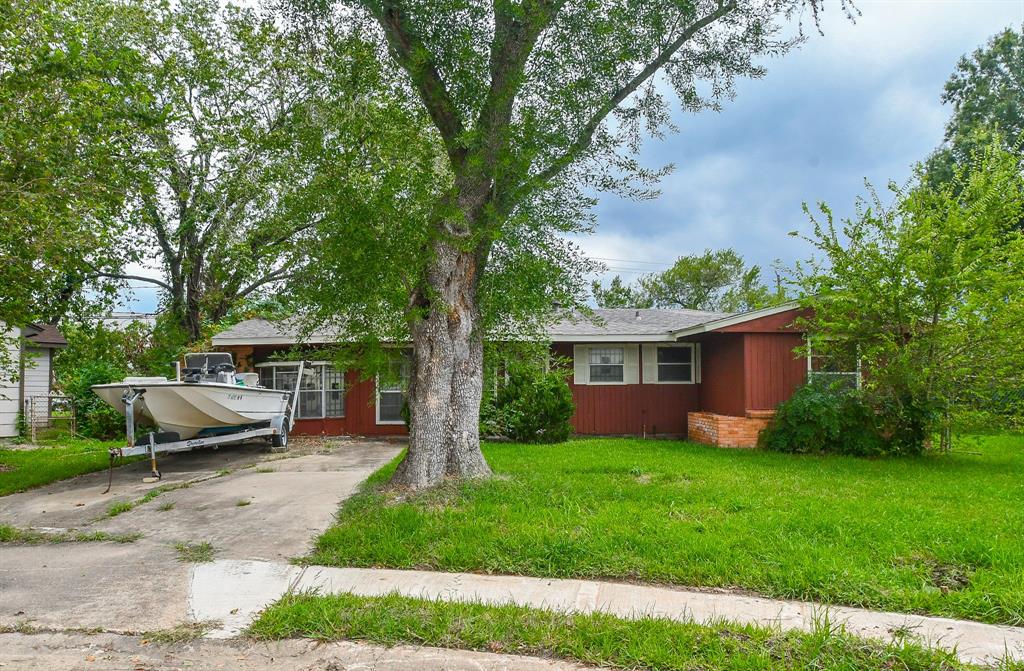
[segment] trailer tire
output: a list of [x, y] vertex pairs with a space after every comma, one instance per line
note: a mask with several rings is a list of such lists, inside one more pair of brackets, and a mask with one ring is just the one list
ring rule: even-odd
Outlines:
[[279, 432], [271, 436], [271, 446], [274, 451], [283, 451], [287, 449], [288, 445], [289, 435], [287, 422], [284, 422], [281, 427]]

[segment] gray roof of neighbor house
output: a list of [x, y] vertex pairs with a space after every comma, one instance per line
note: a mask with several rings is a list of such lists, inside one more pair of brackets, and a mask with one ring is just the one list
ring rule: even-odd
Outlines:
[[[673, 332], [730, 316], [730, 313], [677, 309], [595, 309], [592, 316], [578, 313], [555, 322], [546, 333], [555, 342], [620, 341], [673, 341]], [[214, 336], [212, 340], [214, 345], [272, 345], [293, 344], [298, 341], [296, 328], [291, 322], [273, 322], [263, 319], [251, 319], [239, 323]], [[341, 329], [324, 328], [313, 333], [304, 342], [315, 344], [344, 341]]]

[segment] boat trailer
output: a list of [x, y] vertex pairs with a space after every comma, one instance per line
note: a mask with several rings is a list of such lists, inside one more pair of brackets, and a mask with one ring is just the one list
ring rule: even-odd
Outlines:
[[286, 413], [272, 417], [267, 426], [246, 426], [217, 435], [196, 437], [185, 440], [174, 440], [179, 434], [156, 431], [149, 431], [141, 442], [135, 439], [134, 403], [140, 400], [145, 393], [145, 389], [127, 388], [122, 399], [125, 405], [126, 431], [127, 446], [109, 449], [109, 462], [108, 485], [104, 495], [110, 491], [115, 460], [120, 457], [148, 455], [150, 460], [151, 475], [142, 479], [147, 483], [157, 482], [163, 478], [157, 466], [157, 453], [187, 452], [197, 448], [241, 443], [256, 438], [269, 439], [271, 448], [276, 451], [283, 451], [287, 448], [290, 430], [293, 425], [297, 407], [298, 391], [302, 381], [306, 361], [301, 361], [299, 367], [295, 390], [290, 396]]

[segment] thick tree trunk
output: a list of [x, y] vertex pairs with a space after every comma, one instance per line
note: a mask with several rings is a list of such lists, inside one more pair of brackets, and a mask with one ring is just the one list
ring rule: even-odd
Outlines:
[[483, 344], [476, 293], [478, 281], [476, 260], [472, 252], [460, 250], [447, 242], [441, 241], [435, 244], [435, 258], [428, 272], [428, 284], [435, 294], [421, 298], [429, 303], [428, 316], [412, 326], [413, 358], [408, 398], [411, 428], [408, 455], [396, 472], [392, 483], [417, 489], [434, 486], [447, 476], [466, 477], [484, 477], [492, 473], [480, 450], [479, 413], [483, 387]]

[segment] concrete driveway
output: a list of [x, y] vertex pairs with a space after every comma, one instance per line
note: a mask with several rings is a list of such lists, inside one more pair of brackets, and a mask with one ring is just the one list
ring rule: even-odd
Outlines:
[[[293, 442], [292, 454], [270, 455], [251, 445], [167, 456], [159, 464], [165, 478], [159, 483], [145, 484], [140, 480], [148, 473], [148, 463], [138, 462], [115, 470], [112, 492], [104, 495], [108, 473], [95, 473], [0, 499], [0, 522], [22, 527], [40, 527], [143, 534], [135, 543], [68, 543], [25, 546], [0, 545], [0, 628], [95, 629], [118, 632], [137, 632], [171, 628], [186, 621], [190, 565], [179, 561], [174, 543], [212, 543], [217, 558], [283, 560], [306, 553], [313, 538], [330, 524], [340, 502], [352, 494], [365, 478], [399, 454], [402, 445], [394, 443], [339, 440]], [[134, 502], [160, 486], [169, 491], [112, 518], [106, 514], [115, 502]]]

